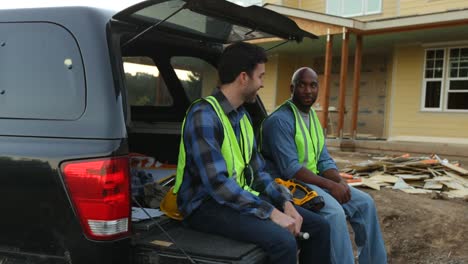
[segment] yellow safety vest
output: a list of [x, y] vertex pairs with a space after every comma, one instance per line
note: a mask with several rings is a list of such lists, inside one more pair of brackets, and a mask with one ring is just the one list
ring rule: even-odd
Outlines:
[[[240, 121], [241, 136], [240, 141], [243, 148], [240, 146], [230, 121], [226, 114], [225, 114], [216, 98], [212, 96], [205, 97], [207, 98], [196, 100], [191, 106], [188, 111], [196, 104], [201, 101], [204, 100], [212, 106], [221, 122], [224, 132], [224, 138], [221, 147], [221, 152], [225, 160], [229, 177], [234, 177], [239, 186], [257, 196], [259, 193], [251, 189], [252, 182], [246, 182], [246, 178], [244, 176], [244, 170], [247, 164], [249, 164], [252, 156], [254, 139], [254, 134], [252, 126], [248, 118], [245, 114]], [[182, 132], [179, 150], [178, 167], [177, 165], [176, 182], [173, 191], [176, 194], [179, 190], [183, 180], [186, 162], [186, 155], [184, 143], [184, 134], [185, 118], [182, 127]], [[251, 172], [251, 179], [253, 182], [253, 172]]]
[[[317, 163], [324, 146], [325, 140], [323, 133], [323, 131], [315, 111], [311, 108], [309, 112], [309, 130], [307, 127], [297, 108], [292, 101], [288, 100], [275, 110], [276, 112], [283, 107], [289, 107], [293, 112], [295, 119], [295, 142], [298, 154], [299, 163], [304, 167], [318, 175]], [[262, 139], [260, 139], [260, 145], [263, 145]], [[263, 124], [262, 129], [263, 131]]]

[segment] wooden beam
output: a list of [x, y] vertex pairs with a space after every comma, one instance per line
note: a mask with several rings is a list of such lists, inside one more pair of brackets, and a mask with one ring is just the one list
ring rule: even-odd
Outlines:
[[346, 87], [348, 59], [349, 34], [346, 28], [343, 28], [343, 34], [342, 32], [343, 39], [342, 44], [341, 59], [340, 80], [339, 95], [338, 124], [337, 135], [339, 138], [343, 138], [343, 131], [344, 121], [345, 107]]
[[335, 25], [306, 19], [292, 16], [288, 17], [293, 20], [300, 28], [304, 30], [314, 34], [317, 36], [323, 36], [329, 34], [340, 34], [342, 30], [342, 27]]
[[333, 39], [333, 35], [328, 34], [327, 37], [326, 49], [325, 60], [324, 72], [323, 89], [323, 97], [324, 99], [322, 109], [323, 114], [322, 117], [321, 123], [324, 130], [324, 134], [326, 137], [327, 133], [328, 115], [330, 88], [331, 73], [332, 63], [332, 57]]
[[362, 49], [362, 36], [357, 34], [355, 51], [354, 70], [353, 93], [352, 117], [351, 120], [351, 135], [354, 140], [357, 135], [357, 121], [358, 117], [359, 99], [360, 80], [361, 74]]
[[457, 172], [462, 175], [468, 175], [468, 170], [462, 168], [449, 163], [446, 163], [442, 162], [441, 164], [445, 167], [446, 167], [452, 170]]

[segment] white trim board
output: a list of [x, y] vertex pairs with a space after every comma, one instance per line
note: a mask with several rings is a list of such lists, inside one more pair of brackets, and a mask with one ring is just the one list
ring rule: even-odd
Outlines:
[[388, 141], [398, 141], [419, 142], [423, 142], [440, 143], [461, 144], [467, 144], [468, 146], [468, 138], [445, 137], [435, 137], [415, 136], [396, 136], [392, 137], [389, 137]]

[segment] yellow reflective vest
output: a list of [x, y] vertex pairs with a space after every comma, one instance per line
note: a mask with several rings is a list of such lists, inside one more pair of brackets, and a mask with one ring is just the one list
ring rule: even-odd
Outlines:
[[324, 146], [325, 138], [323, 134], [323, 130], [314, 109], [311, 108], [309, 112], [309, 129], [307, 126], [297, 108], [292, 101], [288, 100], [279, 107], [278, 107], [276, 111], [284, 107], [290, 108], [294, 116], [295, 134], [294, 138], [298, 156], [299, 163], [304, 167], [318, 175], [318, 171], [317, 164]]
[[[209, 103], [215, 111], [223, 127], [224, 133], [224, 138], [221, 147], [221, 152], [225, 160], [229, 177], [234, 177], [239, 186], [257, 196], [259, 193], [251, 189], [252, 182], [247, 182], [244, 176], [244, 170], [250, 162], [252, 156], [254, 140], [254, 134], [252, 126], [248, 118], [245, 114], [240, 121], [241, 137], [238, 143], [237, 139], [233, 128], [229, 119], [222, 109], [222, 108], [216, 98], [212, 96], [205, 97], [207, 98], [196, 100], [191, 106], [189, 110], [196, 104], [203, 100]], [[180, 144], [177, 170], [176, 175], [176, 182], [173, 190], [174, 194], [178, 192], [182, 183], [186, 162], [186, 155], [184, 143], [184, 134], [185, 118], [182, 127], [182, 132]], [[250, 179], [253, 180], [253, 173], [252, 171]]]

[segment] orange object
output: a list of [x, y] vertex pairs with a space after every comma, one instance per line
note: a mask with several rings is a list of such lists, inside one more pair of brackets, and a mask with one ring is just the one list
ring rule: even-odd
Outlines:
[[400, 156], [400, 157], [404, 158], [408, 158], [411, 156], [409, 155], [411, 154], [407, 153]]
[[350, 174], [344, 173], [342, 172], [338, 174], [343, 178], [348, 179], [353, 179], [353, 176]]
[[426, 164], [437, 164], [439, 163], [438, 160], [434, 159], [430, 159], [426, 160], [422, 160], [421, 163]]
[[362, 179], [361, 178], [358, 178], [354, 179], [347, 179], [346, 181], [347, 183], [351, 183], [362, 182]]

